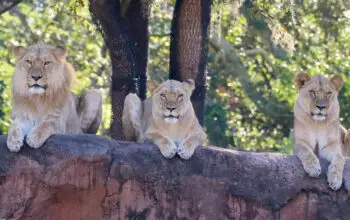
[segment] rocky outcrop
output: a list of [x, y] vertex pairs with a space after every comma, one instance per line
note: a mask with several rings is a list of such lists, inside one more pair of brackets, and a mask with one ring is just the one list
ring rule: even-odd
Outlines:
[[308, 177], [303, 170], [300, 162], [296, 157], [273, 153], [258, 153], [234, 151], [210, 147], [199, 147], [192, 158], [187, 161], [177, 158], [169, 160], [162, 157], [156, 146], [149, 144], [139, 144], [127, 142], [120, 142], [92, 135], [81, 135], [71, 136], [57, 135], [50, 138], [42, 148], [35, 150], [25, 146], [20, 153], [10, 153], [6, 146], [6, 136], [0, 136], [0, 219], [45, 219], [63, 220], [129, 219], [221, 219], [289, 219], [293, 220], [312, 219], [350, 219], [350, 197], [347, 190], [350, 186], [350, 162], [347, 158], [344, 176], [345, 183], [339, 191], [334, 192], [328, 188], [325, 172], [329, 163], [322, 161], [323, 174], [318, 178]]

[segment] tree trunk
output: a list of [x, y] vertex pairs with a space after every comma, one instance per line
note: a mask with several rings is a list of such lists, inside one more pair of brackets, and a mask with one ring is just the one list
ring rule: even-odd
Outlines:
[[[125, 96], [131, 92], [138, 92], [141, 98], [145, 98], [145, 71], [147, 63], [147, 56], [148, 42], [147, 31], [148, 20], [147, 16], [141, 16], [145, 9], [148, 14], [148, 8], [142, 5], [141, 1], [136, 0], [131, 2], [130, 7], [127, 11], [125, 16], [122, 17], [120, 1], [110, 0], [98, 1], [94, 0], [90, 0], [89, 8], [94, 21], [102, 33], [110, 54], [112, 69], [112, 85], [111, 89], [112, 105], [112, 122], [110, 132], [112, 138], [122, 140], [124, 139], [122, 124], [121, 120]], [[135, 86], [135, 78], [138, 82], [139, 86]], [[138, 27], [137, 22], [141, 22]], [[147, 38], [146, 40], [142, 38]]]
[[3, 12], [4, 13], [9, 10], [13, 7], [17, 5], [19, 3], [23, 1], [21, 0], [0, 0], [0, 16]]
[[191, 99], [198, 119], [201, 125], [203, 124], [204, 114], [204, 106], [206, 90], [206, 76], [205, 69], [207, 61], [208, 43], [208, 30], [210, 19], [211, 0], [177, 0], [176, 3], [173, 17], [171, 33], [170, 58], [170, 79], [173, 79], [181, 81], [192, 78], [196, 83], [196, 88], [193, 93]]
[[130, 35], [132, 43], [134, 55], [136, 59], [136, 74], [138, 82], [137, 88], [139, 97], [143, 100], [146, 98], [146, 76], [148, 56], [149, 35], [148, 30], [148, 26], [149, 6], [148, 1], [140, 0], [132, 0], [130, 3], [125, 15], [127, 19], [129, 26]]

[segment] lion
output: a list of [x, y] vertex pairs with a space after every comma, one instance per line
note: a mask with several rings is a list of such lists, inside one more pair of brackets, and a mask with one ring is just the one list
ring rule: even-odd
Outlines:
[[346, 157], [350, 157], [350, 129], [346, 130], [345, 129], [344, 135], [344, 139], [343, 154]]
[[194, 80], [190, 79], [183, 82], [172, 80], [168, 80], [162, 83], [152, 91], [152, 97], [142, 102], [136, 94], [131, 93], [126, 96], [123, 112], [122, 119], [124, 134], [127, 140], [136, 140], [140, 142], [147, 140], [152, 142], [159, 147], [161, 154], [166, 158], [172, 158], [177, 154], [184, 159], [189, 159], [194, 153], [196, 147], [203, 144], [206, 139], [206, 135], [203, 129], [199, 123], [196, 116], [190, 98], [195, 86]]
[[331, 162], [328, 168], [327, 179], [328, 183], [331, 189], [336, 190], [340, 188], [342, 184], [342, 177], [344, 166], [344, 158], [342, 153], [344, 130], [340, 123], [339, 116], [340, 108], [338, 100], [338, 93], [344, 83], [343, 78], [339, 75], [332, 75], [329, 79], [322, 75], [315, 75], [310, 77], [307, 73], [301, 72], [296, 75], [296, 86], [298, 90], [298, 97], [294, 106], [294, 152], [301, 161], [305, 171], [309, 176], [314, 177], [320, 176], [321, 168], [319, 160], [316, 156], [320, 156]]
[[7, 141], [7, 145], [10, 151], [17, 152], [22, 148], [25, 140], [28, 145], [33, 148], [39, 148], [51, 135], [58, 134], [68, 134], [87, 133], [96, 134], [102, 119], [102, 98], [100, 93], [96, 90], [87, 91], [79, 96], [74, 95], [70, 90], [71, 86], [75, 79], [75, 73], [73, 68], [66, 60], [67, 52], [65, 48], [49, 46], [40, 41], [39, 43], [26, 48], [21, 46], [14, 47], [13, 52], [16, 58], [16, 66], [12, 79], [13, 107], [11, 113], [12, 124], [9, 128]]

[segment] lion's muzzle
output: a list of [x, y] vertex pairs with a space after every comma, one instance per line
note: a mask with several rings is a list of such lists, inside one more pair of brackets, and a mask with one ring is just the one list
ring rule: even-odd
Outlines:
[[325, 120], [327, 116], [327, 105], [323, 104], [316, 104], [316, 105], [312, 112], [311, 113], [313, 119], [316, 120]]

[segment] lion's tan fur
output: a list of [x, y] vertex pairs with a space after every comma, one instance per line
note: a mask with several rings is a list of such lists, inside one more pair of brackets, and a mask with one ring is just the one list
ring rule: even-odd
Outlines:
[[340, 89], [343, 83], [342, 77], [338, 75], [334, 75], [328, 79], [321, 75], [316, 75], [311, 77], [305, 73], [298, 73], [296, 77], [296, 86], [299, 90], [298, 97], [295, 103], [294, 110], [294, 138], [295, 136], [294, 152], [300, 159], [306, 172], [311, 176], [316, 177], [321, 173], [321, 167], [317, 156], [321, 156], [331, 162], [328, 171], [327, 178], [330, 187], [335, 190], [339, 189], [342, 183], [342, 176], [344, 165], [344, 159], [342, 153], [342, 134], [345, 130], [340, 126], [339, 115], [340, 109], [337, 96]]
[[[9, 129], [8, 139], [7, 143], [10, 150], [16, 152], [20, 150], [23, 145], [24, 136], [27, 136], [26, 140], [29, 146], [36, 148], [40, 147], [52, 134], [63, 133], [79, 133], [83, 132], [96, 133], [102, 118], [101, 111], [102, 105], [101, 94], [97, 91], [88, 91], [80, 97], [75, 96], [70, 90], [72, 85], [75, 80], [75, 73], [73, 68], [66, 60], [66, 51], [64, 48], [48, 46], [41, 42], [28, 48], [20, 47], [14, 48], [14, 53], [16, 57], [16, 68], [12, 77], [13, 106], [11, 114], [13, 123]], [[39, 77], [36, 80], [33, 76]]]
[[350, 157], [350, 129], [346, 130], [345, 129], [344, 127], [342, 131], [343, 136], [344, 134], [344, 139], [343, 154], [346, 157]]
[[[136, 139], [141, 142], [146, 139], [151, 141], [158, 146], [164, 157], [171, 158], [177, 154], [184, 159], [188, 159], [193, 155], [195, 148], [199, 145], [203, 144], [206, 139], [206, 135], [203, 129], [200, 125], [197, 119], [191, 102], [190, 97], [194, 88], [194, 83], [192, 79], [185, 82], [180, 82], [173, 80], [169, 80], [164, 82], [152, 91], [152, 97], [143, 102], [134, 94], [130, 94], [126, 97], [123, 112], [123, 122], [124, 134], [128, 140]], [[169, 117], [170, 114], [174, 117]]]

